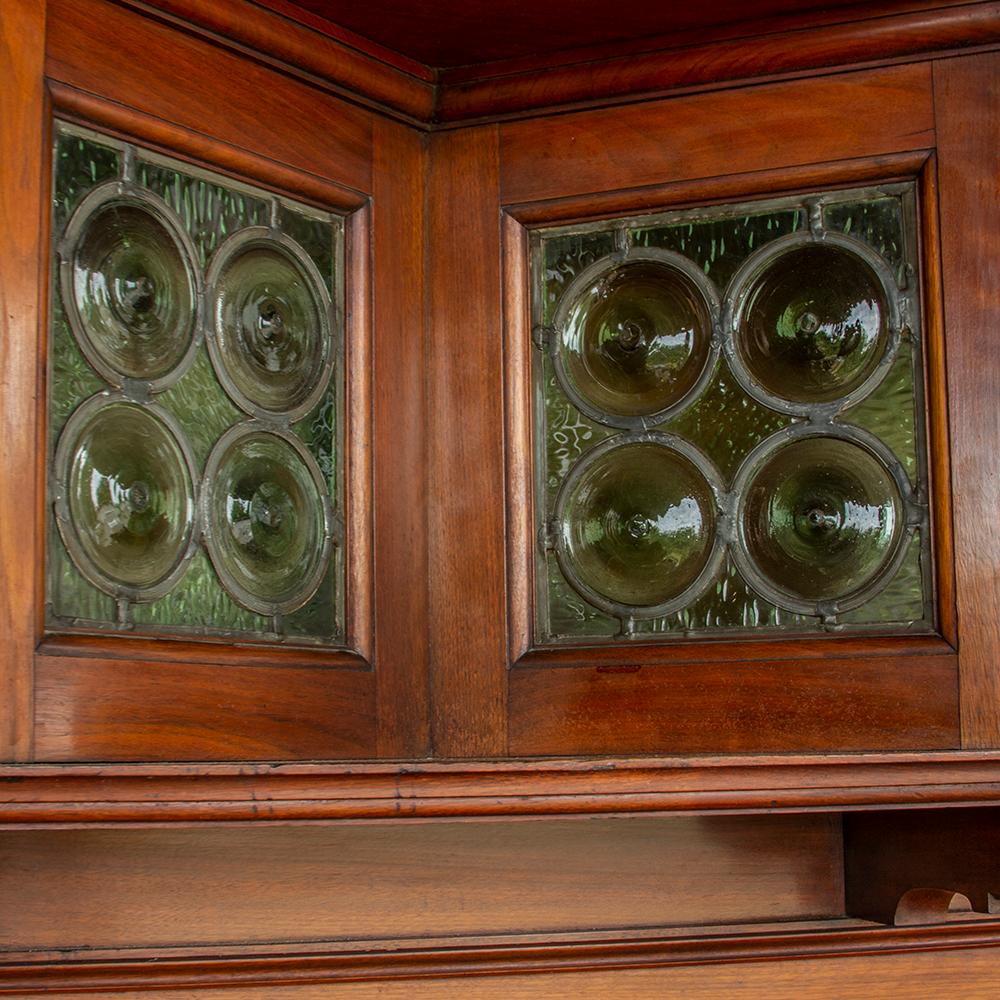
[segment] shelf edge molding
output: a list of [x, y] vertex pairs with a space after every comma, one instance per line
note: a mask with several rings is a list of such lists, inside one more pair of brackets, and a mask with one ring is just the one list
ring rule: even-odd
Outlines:
[[0, 766], [0, 829], [55, 826], [72, 827], [264, 823], [417, 821], [617, 814], [798, 812], [1000, 804], [1000, 751], [927, 753], [851, 754], [828, 756], [755, 756], [561, 759], [511, 762], [286, 764], [33, 764]]

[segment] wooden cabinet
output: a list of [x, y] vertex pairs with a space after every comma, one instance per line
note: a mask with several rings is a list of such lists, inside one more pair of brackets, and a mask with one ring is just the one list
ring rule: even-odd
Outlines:
[[[0, 628], [0, 847], [3, 908], [0, 993], [164, 990], [164, 995], [416, 996], [653, 995], [921, 995], [927, 974], [947, 972], [969, 997], [995, 991], [999, 877], [993, 852], [1000, 795], [999, 597], [997, 355], [998, 4], [905, 2], [799, 11], [761, 2], [742, 25], [724, 11], [673, 39], [627, 40], [564, 52], [553, 42], [465, 29], [474, 51], [463, 65], [452, 33], [414, 33], [413, 54], [398, 53], [358, 33], [358, 16], [378, 38], [427, 13], [335, 12], [333, 4], [98, 0], [7, 0], [0, 12], [0, 112], [8, 150], [0, 162], [0, 204], [9, 244], [0, 267], [0, 458]], [[616, 222], [835, 191], [893, 189], [912, 196], [912, 268], [899, 276], [919, 314], [917, 499], [925, 511], [927, 627], [774, 629], [550, 641], [538, 627], [536, 578], [546, 551], [539, 520], [537, 241], [556, 227], [615, 228]], [[55, 620], [47, 606], [52, 475], [49, 471], [53, 247], [51, 149], [60, 122], [288, 203], [331, 214], [344, 224], [341, 479], [344, 622], [336, 642], [304, 642], [274, 630], [234, 636]], [[968, 895], [968, 912], [922, 897], [926, 922], [893, 927], [897, 902], [911, 888]], [[414, 52], [433, 43], [453, 64], [433, 69]]]

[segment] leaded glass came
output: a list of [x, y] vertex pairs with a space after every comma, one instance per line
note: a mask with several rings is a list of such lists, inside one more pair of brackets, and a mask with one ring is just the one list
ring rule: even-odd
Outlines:
[[342, 450], [340, 445], [342, 374], [337, 361], [343, 336], [343, 224], [341, 218], [75, 126], [58, 123], [54, 148], [52, 301], [49, 346], [49, 490], [52, 514], [47, 539], [47, 626], [52, 629], [235, 637], [338, 645], [343, 641]]
[[724, 634], [933, 631], [934, 609], [923, 407], [923, 374], [914, 186], [894, 184], [539, 230], [532, 235], [537, 534], [534, 634], [543, 643]]

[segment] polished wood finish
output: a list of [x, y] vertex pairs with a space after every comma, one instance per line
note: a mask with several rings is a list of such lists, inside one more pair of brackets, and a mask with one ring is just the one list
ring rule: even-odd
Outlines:
[[611, 19], [601, 0], [576, 0], [571, 12], [557, 6], [525, 5], [517, 0], [440, 0], [435, 4], [417, 0], [372, 0], [362, 7], [347, 0], [294, 0], [296, 6], [433, 67], [453, 67], [512, 58], [556, 53], [590, 44], [613, 45], [616, 41], [660, 36], [674, 37], [696, 32], [706, 33], [715, 27], [821, 10], [836, 11], [841, 18], [852, 16], [845, 9], [857, 0], [835, 0], [821, 4], [815, 0], [719, 0], [709, 7], [694, 7], [676, 0], [650, 5], [638, 0], [626, 0]]
[[955, 747], [959, 744], [958, 704], [952, 655], [905, 658], [838, 659], [831, 656], [818, 661], [702, 663], [627, 667], [529, 667], [513, 669], [510, 679], [510, 752], [514, 755], [543, 755], [645, 753], [779, 752], [936, 749]]
[[[49, 0], [46, 73], [51, 79], [129, 106], [243, 150], [249, 150], [299, 170], [335, 180], [340, 184], [369, 194], [371, 190], [372, 114], [203, 40], [175, 30], [152, 19], [139, 17], [109, 0]], [[156, 74], [149, 73], [149, 66], [165, 51], [171, 58], [158, 60]]]
[[565, 53], [561, 59], [521, 59], [517, 63], [468, 68], [444, 74], [438, 105], [438, 121], [448, 123], [523, 116], [557, 108], [618, 103], [636, 98], [710, 90], [734, 83], [797, 77], [827, 69], [909, 60], [942, 50], [957, 51], [969, 46], [996, 46], [1000, 41], [1000, 4], [975, 3], [935, 10], [902, 11], [879, 17], [877, 8], [867, 13], [872, 18], [835, 23], [832, 12], [812, 23], [802, 14], [791, 24], [776, 23], [758, 33], [750, 26], [738, 37], [706, 37], [700, 32], [678, 45], [678, 39], [662, 39], [660, 44], [605, 46], [587, 52]]
[[675, 99], [501, 125], [501, 197], [505, 205], [663, 183], [786, 167], [931, 148], [935, 141], [930, 68], [926, 64], [853, 73]]
[[1000, 171], [1000, 128], [994, 116], [975, 113], [974, 108], [992, 108], [1000, 98], [1000, 57], [987, 55], [936, 64], [934, 76], [938, 129], [942, 266], [950, 396], [954, 514], [957, 527], [955, 553], [958, 581], [958, 612], [962, 641], [960, 663], [963, 740], [967, 747], [1000, 747], [1000, 635], [996, 626], [1000, 618], [1000, 546], [990, 513], [1000, 506], [1000, 411], [997, 406], [997, 371], [1000, 366], [1000, 347], [987, 332], [1000, 324], [1000, 275], [995, 251], [1000, 212], [995, 179]]
[[180, 662], [41, 655], [36, 658], [35, 734], [34, 759], [42, 761], [99, 760], [257, 760], [371, 757], [375, 752], [375, 681], [371, 670], [289, 665], [224, 665], [194, 660]]
[[[732, 965], [575, 972], [556, 976], [523, 975], [417, 979], [386, 983], [315, 984], [283, 987], [250, 985], [206, 990], [195, 995], [207, 1000], [441, 1000], [552, 1000], [552, 996], [596, 1000], [718, 1000], [724, 996], [751, 1000], [869, 1000], [873, 997], [892, 997], [896, 1000], [927, 1000], [928, 984], [941, 982], [964, 1000], [993, 1000], [1000, 985], [1000, 948], [985, 935], [929, 952], [920, 948], [900, 953], [890, 947], [881, 955], [806, 958], [799, 961], [749, 962]], [[66, 993], [67, 1000], [138, 1000], [150, 994], [130, 991], [111, 993]], [[191, 993], [184, 990], [156, 991], [156, 1000], [189, 1000]]]
[[891, 923], [901, 897], [913, 888], [932, 887], [962, 894], [970, 899], [973, 910], [979, 913], [989, 913], [990, 894], [997, 895], [1000, 888], [1000, 809], [955, 809], [946, 813], [934, 811], [909, 811], [850, 815], [844, 817], [844, 837], [846, 892], [846, 912], [852, 916]]
[[0, 668], [0, 759], [28, 759], [31, 751], [32, 690], [31, 659], [34, 644], [39, 555], [33, 512], [39, 485], [36, 444], [41, 426], [35, 403], [41, 354], [39, 334], [44, 313], [40, 262], [47, 232], [44, 208], [46, 204], [44, 102], [42, 72], [46, 6], [31, 0], [9, 0], [0, 10], [0, 119], [4, 124], [5, 144], [10, 154], [0, 157], [0, 226], [6, 234], [0, 285], [0, 368], [3, 372], [3, 389], [0, 393], [0, 575], [0, 633], [4, 637]]
[[324, 19], [304, 17], [302, 9], [284, 0], [270, 0], [264, 3], [208, 3], [197, 0], [120, 0], [123, 4], [142, 12], [150, 12], [188, 31], [194, 31], [216, 45], [233, 48], [242, 53], [356, 101], [375, 106], [393, 116], [417, 124], [432, 120], [435, 103], [435, 74], [425, 65], [371, 42]]
[[130, 954], [103, 951], [61, 952], [57, 962], [50, 953], [8, 954], [0, 964], [0, 995], [30, 989], [59, 990], [143, 987], [203, 989], [215, 985], [246, 989], [254, 984], [293, 985], [302, 991], [314, 983], [404, 979], [415, 992], [432, 977], [488, 975], [502, 974], [501, 984], [510, 982], [511, 975], [697, 965], [703, 978], [713, 975], [707, 964], [855, 956], [874, 959], [891, 952], [997, 947], [999, 926], [943, 926], [911, 928], [885, 928], [868, 922], [836, 919], [708, 926], [698, 930], [662, 927], [629, 931], [627, 937], [615, 931], [408, 939], [318, 943], [302, 952], [286, 945], [227, 947], [202, 955], [197, 948], [175, 949], [168, 955], [141, 948]]
[[990, 914], [974, 911], [970, 900], [963, 894], [941, 889], [912, 889], [904, 894], [897, 905], [893, 920], [894, 926], [920, 926], [966, 922], [978, 920], [996, 921]]
[[[518, 203], [508, 207], [504, 233], [508, 492], [508, 590], [511, 654], [508, 751], [513, 755], [831, 751], [948, 748], [960, 746], [944, 367], [935, 227], [934, 123], [929, 71], [925, 65], [688, 98], [618, 110], [569, 115], [542, 123], [520, 123], [501, 127], [503, 194]], [[767, 638], [584, 644], [560, 648], [539, 646], [533, 633], [535, 558], [532, 461], [536, 452], [531, 424], [533, 346], [525, 289], [528, 285], [527, 228], [720, 201], [738, 201], [810, 186], [835, 187], [902, 179], [918, 180], [926, 219], [925, 254], [930, 260], [924, 292], [931, 391], [927, 417], [932, 460], [941, 636]], [[725, 142], [727, 176], [700, 179], [695, 170], [709, 173]], [[821, 154], [821, 164], [802, 162]]]
[[803, 812], [897, 807], [917, 803], [923, 806], [1000, 805], [1000, 754], [981, 752], [891, 753], [886, 754], [607, 758], [526, 762], [283, 764], [10, 765], [0, 768], [0, 828], [257, 822], [264, 823], [458, 820], [491, 817], [554, 817], [573, 814]]
[[126, 831], [23, 831], [0, 836], [0, 896], [19, 902], [0, 913], [0, 937], [5, 952], [155, 948], [162, 956], [179, 950], [287, 943], [363, 941], [520, 933], [548, 933], [830, 917], [843, 913], [839, 817], [805, 817], [696, 817], [564, 820], [538, 825], [517, 823], [410, 825]]
[[430, 749], [430, 721], [428, 667], [428, 596], [423, 582], [428, 578], [426, 518], [427, 502], [423, 367], [427, 356], [424, 323], [424, 179], [427, 163], [426, 140], [412, 130], [388, 121], [374, 122], [373, 266], [375, 277], [375, 411], [371, 434], [375, 442], [376, 554], [375, 627], [378, 716], [377, 750], [380, 757], [399, 758], [426, 756]]
[[438, 757], [497, 756], [505, 752], [504, 720], [506, 645], [504, 575], [504, 486], [502, 368], [498, 133], [494, 126], [431, 137], [427, 201], [428, 307], [427, 393], [429, 579], [433, 750]]

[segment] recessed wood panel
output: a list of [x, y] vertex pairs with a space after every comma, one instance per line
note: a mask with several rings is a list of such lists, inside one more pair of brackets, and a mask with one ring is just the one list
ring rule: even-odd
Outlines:
[[879, 155], [934, 146], [934, 124], [929, 65], [919, 64], [750, 88], [515, 123], [501, 126], [501, 191], [504, 205], [683, 180]]
[[588, 753], [701, 753], [936, 749], [959, 746], [956, 661], [954, 655], [917, 657], [768, 662], [726, 662], [609, 668], [573, 667], [515, 667], [510, 676], [509, 750], [511, 754], [556, 755]]
[[0, 911], [0, 940], [8, 950], [80, 947], [100, 948], [378, 938], [633, 927], [833, 916], [842, 911], [838, 817], [644, 818], [545, 822], [178, 830], [25, 832], [0, 835], [0, 897], [19, 902]]
[[258, 666], [212, 663], [166, 663], [40, 655], [36, 657], [35, 758], [42, 761], [92, 760], [273, 760], [370, 757], [375, 754], [374, 677], [371, 671], [334, 669], [321, 666]]
[[52, 78], [229, 143], [368, 193], [371, 189], [372, 114], [265, 67], [255, 61], [204, 41], [106, 0], [49, 0], [46, 73]]

